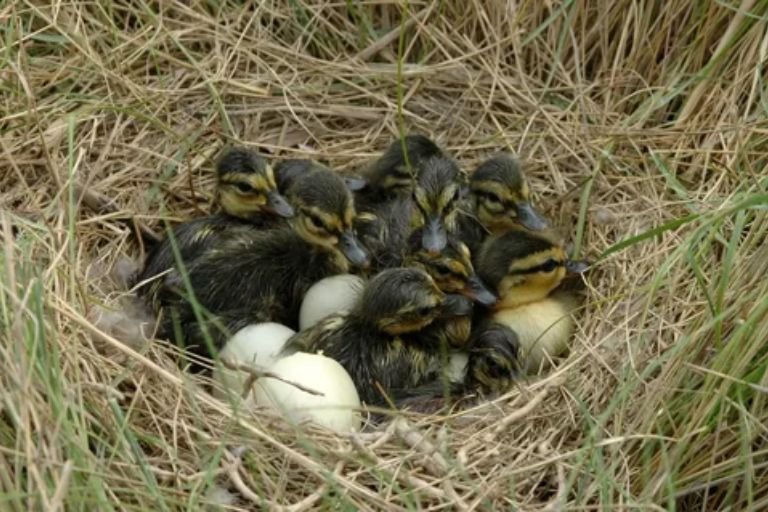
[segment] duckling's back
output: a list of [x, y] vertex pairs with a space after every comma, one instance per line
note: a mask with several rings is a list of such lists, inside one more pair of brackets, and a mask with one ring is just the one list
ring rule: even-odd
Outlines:
[[[273, 321], [297, 330], [299, 311], [302, 298], [311, 285], [322, 278], [342, 272], [337, 261], [328, 253], [317, 251], [287, 228], [248, 234], [209, 251], [205, 256], [195, 261], [189, 269], [188, 277], [197, 301], [223, 325], [224, 331], [211, 326], [214, 345], [220, 347], [230, 334], [251, 323]], [[201, 330], [192, 306], [172, 291], [166, 290], [164, 299], [178, 314], [187, 345], [200, 343]], [[163, 331], [167, 337], [173, 333], [172, 319], [166, 314]], [[184, 287], [177, 281], [176, 286]]]
[[410, 336], [392, 337], [374, 329], [362, 322], [357, 321], [353, 315], [333, 315], [307, 330], [298, 333], [288, 341], [284, 350], [289, 351], [299, 350], [310, 352], [321, 351], [325, 355], [339, 362], [349, 373], [356, 385], [361, 399], [369, 405], [383, 406], [387, 403], [382, 394], [382, 390], [393, 400], [398, 401], [415, 387], [436, 379], [442, 370], [441, 349], [436, 344], [439, 338], [435, 335], [416, 333]]
[[224, 214], [214, 214], [184, 222], [175, 227], [172, 232], [173, 242], [167, 237], [161, 241], [150, 251], [143, 269], [137, 278], [136, 283], [146, 282], [139, 287], [138, 293], [143, 296], [151, 296], [157, 290], [158, 280], [151, 279], [164, 273], [177, 266], [178, 262], [172, 244], [175, 244], [182, 262], [186, 268], [208, 249], [220, 245], [232, 237], [235, 230], [251, 230], [256, 231], [258, 225]]

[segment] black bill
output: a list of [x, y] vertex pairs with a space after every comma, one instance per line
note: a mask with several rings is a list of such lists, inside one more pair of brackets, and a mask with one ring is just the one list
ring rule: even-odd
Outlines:
[[531, 204], [526, 202], [517, 204], [517, 214], [520, 224], [526, 228], [533, 231], [539, 231], [549, 227], [548, 221], [539, 213], [535, 210]]
[[441, 252], [447, 245], [447, 232], [442, 219], [439, 217], [430, 217], [423, 229], [422, 238], [422, 245], [424, 249], [433, 254]]
[[268, 192], [268, 204], [274, 211], [278, 215], [282, 217], [289, 218], [294, 216], [295, 210], [281, 194], [276, 191]]
[[369, 254], [359, 241], [356, 235], [351, 231], [347, 231], [340, 236], [340, 243], [341, 251], [349, 261], [349, 262], [358, 267], [364, 268], [368, 266], [370, 262]]

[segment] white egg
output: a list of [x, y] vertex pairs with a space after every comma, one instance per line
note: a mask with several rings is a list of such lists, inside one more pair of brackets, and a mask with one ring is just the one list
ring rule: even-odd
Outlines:
[[469, 354], [465, 352], [454, 351], [449, 354], [449, 364], [445, 369], [445, 373], [449, 381], [455, 383], [463, 383], [466, 377]]
[[336, 361], [322, 355], [299, 352], [281, 359], [270, 368], [270, 372], [282, 378], [323, 394], [315, 395], [305, 392], [293, 385], [273, 378], [265, 377], [259, 379], [254, 386], [254, 398], [257, 404], [280, 410], [291, 422], [298, 423], [310, 421], [339, 432], [359, 431], [361, 424], [360, 414], [356, 409], [360, 408], [359, 395], [351, 378], [345, 369]]
[[[220, 358], [226, 358], [236, 363], [249, 365], [261, 369], [267, 369], [275, 363], [286, 342], [296, 332], [291, 329], [279, 323], [266, 322], [266, 323], [251, 324], [241, 329], [230, 338], [220, 353]], [[216, 389], [214, 393], [218, 398], [222, 398], [242, 395], [244, 386], [249, 376], [246, 372], [233, 370], [222, 365], [216, 365], [214, 372], [214, 380], [222, 385], [223, 391]]]
[[341, 274], [322, 279], [311, 286], [305, 295], [300, 309], [299, 320], [300, 330], [305, 330], [331, 314], [348, 312], [357, 302], [364, 287], [364, 280], [358, 276], [350, 274]]

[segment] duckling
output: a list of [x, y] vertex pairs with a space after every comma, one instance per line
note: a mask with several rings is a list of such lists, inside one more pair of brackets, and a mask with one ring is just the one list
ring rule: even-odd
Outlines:
[[466, 244], [454, 236], [448, 236], [445, 249], [439, 253], [429, 252], [419, 243], [420, 233], [412, 235], [410, 241], [410, 249], [403, 259], [403, 265], [417, 267], [426, 271], [433, 279], [442, 292], [453, 294], [461, 294], [484, 306], [489, 307], [497, 303], [498, 298], [480, 278], [475, 271], [471, 259], [471, 254]]
[[150, 252], [143, 270], [138, 276], [139, 295], [152, 296], [157, 290], [157, 282], [149, 281], [152, 277], [162, 274], [175, 266], [174, 242], [183, 263], [192, 261], [208, 248], [219, 245], [229, 237], [228, 230], [233, 227], [262, 227], [272, 219], [291, 218], [294, 214], [294, 209], [278, 190], [273, 170], [261, 156], [245, 148], [232, 148], [224, 152], [217, 164], [217, 180], [216, 197], [221, 212], [185, 222], [175, 227], [171, 235], [160, 243]]
[[[391, 214], [393, 208], [402, 217], [409, 220], [411, 231], [425, 225], [423, 244], [425, 248], [437, 252], [445, 247], [446, 231], [455, 231], [456, 225], [458, 200], [466, 178], [455, 161], [446, 154], [436, 143], [421, 135], [408, 135], [393, 142], [379, 160], [375, 162], [365, 175], [366, 186], [358, 195], [361, 211], [386, 216]], [[399, 199], [396, 205], [389, 204]], [[389, 209], [381, 213], [380, 208]]]
[[444, 156], [443, 150], [433, 141], [423, 135], [408, 135], [391, 143], [380, 158], [371, 165], [364, 173], [364, 179], [366, 183], [363, 203], [367, 206], [369, 204], [379, 204], [400, 195], [410, 196], [413, 189], [415, 171], [425, 159]]
[[350, 272], [350, 265], [365, 267], [368, 263], [368, 254], [358, 241], [352, 224], [356, 214], [352, 197], [341, 178], [330, 170], [318, 169], [298, 177], [288, 192], [297, 213], [289, 222], [290, 226], [282, 226], [266, 231], [234, 229], [228, 240], [206, 252], [189, 265], [187, 277], [195, 298], [206, 314], [212, 317], [212, 322], [201, 322], [189, 301], [185, 299], [187, 292], [183, 276], [178, 272], [172, 272], [163, 282], [159, 301], [165, 312], [161, 325], [161, 334], [171, 338], [178, 324], [181, 340], [191, 351], [207, 356], [219, 349], [230, 333], [235, 332], [246, 325], [259, 322], [276, 322], [297, 330], [302, 298], [312, 284], [328, 276]]
[[[386, 264], [381, 268], [401, 266], [415, 267], [426, 271], [444, 293], [461, 294], [486, 308], [496, 304], [497, 297], [476, 274], [472, 264], [470, 252], [466, 245], [453, 235], [448, 236], [445, 249], [437, 254], [424, 249], [421, 243], [422, 236], [420, 228], [409, 237], [405, 254], [397, 254], [397, 250], [388, 250]], [[445, 332], [451, 345], [461, 347], [468, 341], [471, 325], [471, 317], [458, 317], [437, 322], [431, 327]], [[334, 295], [341, 296], [338, 300], [349, 306], [358, 296], [348, 293], [344, 294], [340, 291]], [[392, 230], [386, 230], [377, 248], [381, 249], [392, 242]], [[316, 299], [311, 307], [326, 310], [319, 305], [320, 301]], [[382, 254], [380, 250], [378, 264], [382, 263]], [[369, 238], [365, 238], [364, 242], [368, 248]], [[395, 237], [402, 237], [402, 231]], [[335, 276], [328, 279], [336, 279], [341, 276]]]
[[263, 158], [254, 152], [244, 148], [231, 148], [224, 153], [217, 164], [217, 201], [223, 211], [230, 216], [252, 221], [264, 217], [264, 213], [273, 214], [287, 219], [294, 215], [294, 209], [280, 193], [273, 169]]
[[484, 394], [502, 394], [511, 388], [514, 380], [520, 373], [520, 366], [518, 358], [519, 344], [517, 333], [506, 325], [496, 322], [486, 322], [479, 328], [473, 331], [470, 342], [466, 368], [465, 387], [468, 391], [480, 392]]
[[420, 163], [413, 193], [413, 197], [416, 208], [413, 217], [413, 228], [423, 227], [422, 242], [424, 249], [434, 253], [442, 251], [446, 246], [448, 233], [456, 232], [458, 225], [459, 206], [465, 180], [465, 176], [455, 161], [448, 157], [429, 157]]
[[[473, 267], [469, 250], [465, 244], [453, 236], [448, 236], [446, 248], [438, 254], [424, 249], [421, 243], [420, 233], [416, 231], [410, 240], [410, 249], [403, 261], [404, 265], [423, 269], [432, 277], [439, 289], [445, 293], [460, 294], [485, 307], [493, 306], [497, 301], [497, 297], [476, 274]], [[435, 321], [428, 329], [436, 329], [442, 332], [451, 347], [464, 347], [469, 340], [472, 324], [472, 319], [469, 315]]]
[[477, 259], [477, 267], [479, 276], [497, 292], [499, 299], [491, 316], [492, 320], [513, 330], [517, 336], [525, 369], [533, 372], [553, 357], [559, 356], [566, 350], [574, 329], [574, 323], [571, 313], [578, 303], [576, 297], [567, 290], [557, 290], [567, 273], [583, 273], [588, 267], [586, 262], [567, 259], [564, 247], [547, 234], [515, 229], [502, 235], [490, 238], [483, 245]]
[[531, 204], [529, 187], [517, 159], [511, 153], [499, 153], [482, 163], [469, 178], [469, 207], [470, 215], [462, 215], [459, 222], [462, 236], [474, 252], [478, 250], [481, 243], [488, 233], [501, 234], [513, 228], [521, 226], [532, 231], [539, 231], [547, 228], [549, 223]]
[[456, 163], [448, 157], [440, 156], [421, 159], [411, 194], [398, 196], [370, 210], [360, 218], [359, 230], [363, 239], [371, 246], [374, 260], [379, 264], [379, 268], [389, 268], [407, 248], [407, 242], [414, 231], [421, 230], [421, 245], [430, 252], [438, 253], [446, 247], [448, 235], [457, 232], [458, 228], [459, 207], [465, 176]]
[[472, 303], [465, 296], [444, 294], [425, 271], [415, 268], [395, 268], [385, 270], [373, 277], [367, 285], [358, 304], [348, 314], [332, 315], [309, 329], [298, 333], [287, 342], [285, 350], [313, 352], [321, 351], [325, 355], [336, 360], [349, 372], [363, 401], [371, 405], [384, 405], [389, 397], [395, 400], [409, 389], [439, 377], [444, 364], [446, 343], [440, 332], [425, 332], [436, 320], [472, 314]]
[[460, 402], [474, 395], [496, 395], [505, 393], [511, 389], [515, 378], [519, 375], [518, 346], [516, 333], [504, 325], [493, 322], [485, 322], [478, 328], [473, 330], [472, 338], [467, 351], [451, 351], [447, 364], [443, 368], [443, 374], [440, 378], [406, 390], [399, 396], [396, 404], [399, 409], [408, 409], [427, 414], [434, 414], [448, 405]]
[[[299, 176], [320, 168], [329, 169], [325, 165], [309, 159], [287, 159], [279, 162], [274, 166], [274, 173], [277, 183], [278, 189], [284, 193]], [[367, 186], [367, 182], [362, 178], [355, 176], [350, 176], [341, 175], [348, 189], [352, 192], [356, 192], [361, 190]]]
[[274, 167], [274, 173], [278, 189], [284, 191], [289, 189], [291, 185], [295, 182], [297, 178], [315, 170], [322, 165], [310, 159], [286, 159], [276, 163]]
[[361, 213], [356, 220], [356, 228], [362, 242], [370, 250], [373, 271], [377, 271], [402, 265], [404, 254], [409, 248], [409, 239], [414, 231], [412, 219], [413, 202], [410, 196], [402, 196], [393, 199], [372, 211]]

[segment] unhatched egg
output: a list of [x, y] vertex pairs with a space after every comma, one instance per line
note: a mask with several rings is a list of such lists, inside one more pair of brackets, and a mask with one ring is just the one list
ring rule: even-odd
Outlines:
[[[221, 359], [227, 359], [235, 363], [249, 365], [263, 370], [268, 368], [276, 362], [285, 342], [296, 332], [280, 323], [267, 322], [249, 325], [238, 331], [225, 345], [220, 354]], [[223, 386], [224, 392], [218, 389], [215, 390], [215, 396], [222, 399], [230, 393], [240, 397], [249, 374], [243, 371], [235, 370], [226, 367], [222, 364], [215, 367], [214, 374], [214, 379]]]
[[299, 352], [280, 359], [270, 368], [270, 372], [286, 380], [323, 394], [316, 395], [306, 392], [287, 382], [267, 377], [260, 378], [254, 386], [254, 399], [258, 405], [271, 407], [280, 411], [291, 421], [295, 423], [310, 421], [339, 432], [346, 432], [359, 430], [361, 426], [361, 418], [359, 413], [360, 403], [358, 393], [352, 380], [347, 371], [336, 361], [322, 355]]
[[362, 292], [364, 280], [358, 276], [347, 274], [341, 274], [322, 279], [314, 284], [306, 293], [301, 306], [299, 318], [300, 330], [304, 330], [310, 327], [330, 314], [347, 312], [354, 306]]

